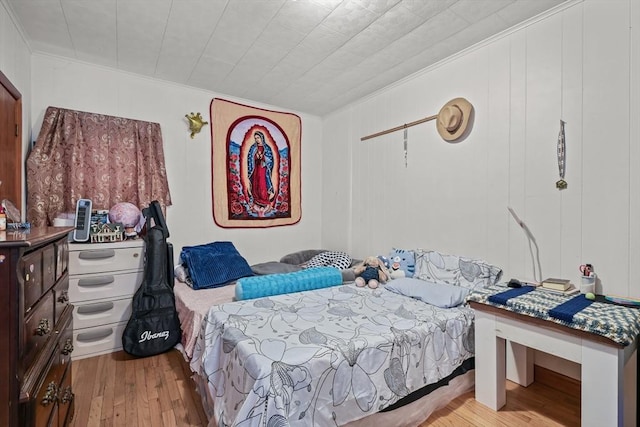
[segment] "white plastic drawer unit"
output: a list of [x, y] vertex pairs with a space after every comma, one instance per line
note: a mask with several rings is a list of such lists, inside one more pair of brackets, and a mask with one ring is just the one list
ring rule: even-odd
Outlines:
[[130, 241], [107, 243], [87, 243], [83, 244], [73, 243], [69, 245], [69, 298], [74, 307], [73, 311], [74, 333], [74, 351], [71, 358], [76, 359], [114, 352], [122, 348], [122, 332], [131, 315], [132, 298], [144, 278], [144, 241], [140, 239]]
[[131, 313], [131, 307], [132, 301], [130, 297], [125, 299], [100, 301], [83, 304], [78, 304], [74, 305], [73, 316], [74, 330], [80, 330], [84, 328], [88, 328], [112, 323], [116, 323], [129, 320]]
[[144, 275], [143, 270], [129, 272], [109, 272], [93, 274], [87, 274], [79, 276], [75, 275], [70, 277], [69, 296], [70, 300], [76, 303], [93, 300], [108, 298], [114, 298], [133, 295], [142, 282]]
[[122, 242], [107, 244], [70, 244], [69, 267], [70, 274], [75, 275], [90, 273], [123, 271], [130, 270], [139, 270], [143, 269], [143, 240], [137, 240], [130, 243]]
[[126, 321], [120, 323], [112, 324], [77, 330], [74, 329], [73, 340], [74, 350], [72, 354], [74, 360], [102, 354], [109, 353], [122, 349], [122, 334], [126, 325]]

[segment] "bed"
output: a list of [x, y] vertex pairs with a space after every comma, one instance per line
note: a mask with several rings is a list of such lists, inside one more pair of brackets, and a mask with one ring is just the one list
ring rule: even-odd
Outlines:
[[[474, 349], [473, 311], [465, 305], [442, 308], [390, 290], [390, 285], [378, 289], [360, 288], [351, 283], [317, 290], [272, 296], [244, 301], [233, 301], [233, 286], [207, 290], [208, 296], [181, 283], [176, 283], [176, 307], [189, 315], [187, 323], [183, 322], [183, 346], [211, 426], [242, 425], [304, 426], [345, 425], [352, 427], [371, 425], [378, 422], [384, 425], [419, 425], [434, 411], [473, 388]], [[416, 277], [422, 272], [434, 280], [445, 263], [416, 266]], [[453, 277], [459, 281], [468, 266], [456, 259], [460, 263]], [[495, 282], [499, 276], [494, 275], [489, 281]]]
[[229, 303], [212, 307], [204, 320], [191, 360], [191, 370], [207, 382], [200, 385], [200, 391], [213, 406], [209, 413], [218, 425], [344, 425], [380, 411], [421, 388], [444, 379], [473, 358], [473, 311], [466, 307], [443, 309], [382, 289], [357, 288], [353, 284], [330, 288]]

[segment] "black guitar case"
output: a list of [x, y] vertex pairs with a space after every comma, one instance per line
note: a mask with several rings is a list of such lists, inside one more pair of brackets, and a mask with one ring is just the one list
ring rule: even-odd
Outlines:
[[123, 332], [122, 339], [123, 349], [129, 354], [140, 357], [144, 357], [162, 353], [174, 347], [181, 340], [181, 332], [179, 319], [175, 307], [175, 296], [173, 290], [173, 247], [167, 240], [169, 234], [159, 202], [153, 201], [148, 208], [143, 209], [143, 213], [146, 219], [144, 274], [143, 280], [133, 297], [132, 304], [132, 314]]

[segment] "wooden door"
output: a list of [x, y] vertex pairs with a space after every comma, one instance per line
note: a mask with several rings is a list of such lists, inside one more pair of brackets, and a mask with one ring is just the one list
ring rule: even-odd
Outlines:
[[22, 102], [20, 92], [15, 88], [4, 74], [0, 71], [0, 190], [0, 200], [7, 199], [13, 203], [18, 209], [22, 210], [22, 140], [21, 136], [22, 124]]

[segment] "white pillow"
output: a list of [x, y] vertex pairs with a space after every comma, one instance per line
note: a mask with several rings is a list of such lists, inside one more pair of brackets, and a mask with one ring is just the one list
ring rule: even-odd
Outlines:
[[472, 259], [454, 255], [443, 254], [436, 251], [429, 251], [418, 248], [415, 252], [415, 260], [416, 264], [414, 277], [423, 280], [438, 283], [464, 287], [471, 289], [480, 288], [497, 283], [502, 274], [502, 270], [482, 260]]
[[439, 283], [435, 283], [413, 278], [398, 278], [387, 283], [383, 288], [396, 293], [409, 297], [443, 308], [449, 308], [457, 306], [463, 303], [470, 291], [468, 288]]

